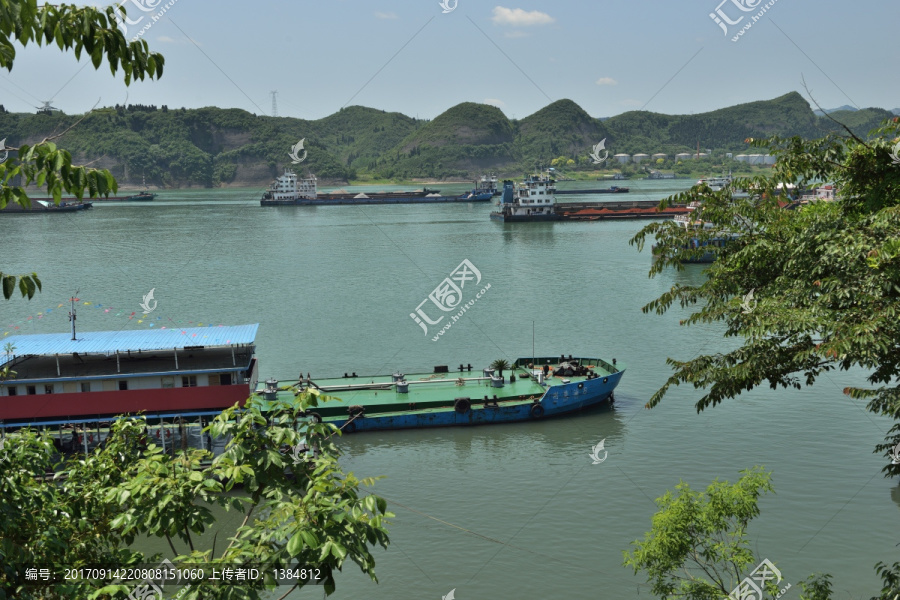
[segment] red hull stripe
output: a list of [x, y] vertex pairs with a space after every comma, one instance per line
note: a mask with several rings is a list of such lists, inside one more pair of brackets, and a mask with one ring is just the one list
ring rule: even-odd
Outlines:
[[243, 404], [250, 394], [249, 384], [238, 385], [179, 388], [53, 394], [6, 396], [0, 398], [0, 420], [61, 418], [91, 415], [115, 415], [141, 412], [184, 412], [195, 410], [223, 409], [238, 403]]

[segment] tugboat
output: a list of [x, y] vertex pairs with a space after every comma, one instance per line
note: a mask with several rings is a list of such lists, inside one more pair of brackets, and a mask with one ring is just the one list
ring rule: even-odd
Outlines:
[[315, 200], [317, 196], [317, 185], [315, 176], [301, 179], [290, 169], [285, 169], [284, 174], [276, 179], [262, 197], [261, 202], [262, 206], [271, 205], [296, 204], [306, 200]]
[[136, 194], [126, 197], [122, 200], [127, 201], [153, 201], [157, 195], [146, 191], [143, 191]]
[[482, 174], [480, 182], [473, 192], [477, 194], [485, 193], [489, 193], [493, 196], [499, 196], [503, 192], [498, 187], [498, 179], [496, 175], [492, 173], [490, 176]]
[[146, 184], [146, 180], [144, 176], [143, 183], [143, 190], [136, 194], [124, 197], [123, 200], [126, 201], [150, 201], [155, 200], [156, 194], [150, 193], [148, 188]]
[[555, 183], [548, 171], [528, 177], [520, 184], [514, 185], [512, 181], [504, 181], [503, 191], [501, 200], [498, 204], [499, 210], [490, 214], [490, 218], [498, 221], [507, 222], [562, 221], [562, 216], [556, 213]]

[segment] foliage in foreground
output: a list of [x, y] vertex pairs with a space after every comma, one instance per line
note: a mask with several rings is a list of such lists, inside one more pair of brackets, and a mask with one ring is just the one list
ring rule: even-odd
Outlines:
[[[158, 77], [162, 75], [165, 60], [160, 54], [150, 53], [144, 40], [128, 42], [117, 25], [114, 6], [103, 9], [65, 4], [38, 4], [37, 0], [0, 1], [0, 70], [12, 71], [16, 55], [16, 46], [34, 43], [40, 46], [53, 44], [62, 50], [72, 50], [78, 60], [84, 55], [90, 59], [96, 70], [106, 61], [113, 76], [121, 68], [127, 86], [133, 80]], [[117, 191], [117, 184], [110, 172], [72, 164], [71, 154], [52, 143], [66, 131], [33, 145], [23, 145], [18, 148], [0, 148], [4, 160], [0, 165], [0, 211], [12, 202], [28, 208], [31, 204], [24, 187], [32, 183], [46, 190], [58, 203], [64, 192], [81, 198], [86, 191], [91, 198]], [[22, 294], [30, 299], [42, 284], [35, 274], [16, 275], [5, 273], [0, 269], [3, 297], [9, 300], [17, 284]], [[7, 156], [7, 150], [15, 152], [15, 156]]]
[[[649, 273], [653, 277], [666, 268], [683, 268], [682, 261], [712, 251], [718, 258], [706, 272], [709, 277], [699, 285], [678, 284], [642, 309], [663, 314], [674, 304], [697, 308], [682, 324], [723, 322], [726, 336], [743, 338], [741, 346], [731, 352], [700, 356], [691, 360], [667, 359], [675, 372], [652, 397], [647, 407], [658, 405], [672, 385], [690, 384], [704, 392], [695, 405], [699, 411], [767, 383], [772, 389], [812, 385], [820, 375], [833, 370], [866, 369], [871, 387], [844, 390], [854, 399], [868, 399], [868, 411], [894, 419], [895, 423], [874, 451], [886, 454], [900, 442], [900, 344], [900, 188], [900, 164], [893, 159], [900, 127], [893, 121], [867, 139], [833, 136], [811, 141], [795, 138], [752, 142], [779, 157], [771, 178], [736, 179], [733, 185], [717, 193], [702, 185], [662, 202], [700, 202], [699, 214], [708, 227], [687, 229], [670, 222], [657, 222], [644, 227], [631, 241], [640, 247], [652, 236], [656, 238], [658, 259]], [[777, 184], [807, 185], [813, 182], [833, 182], [841, 199], [786, 209]], [[882, 471], [888, 476], [900, 475], [900, 465], [886, 463]], [[750, 190], [749, 197], [731, 197], [736, 190]], [[723, 247], [701, 245], [716, 240], [724, 241]], [[695, 239], [701, 247], [691, 247]]]
[[[740, 587], [765, 557], [754, 556], [746, 534], [751, 521], [761, 513], [758, 504], [761, 495], [774, 491], [770, 473], [758, 466], [741, 472], [742, 476], [734, 483], [716, 480], [703, 492], [695, 492], [684, 481], [655, 501], [660, 510], [652, 517], [652, 528], [643, 538], [632, 543], [633, 550], [624, 552], [624, 565], [633, 568], [635, 573], [644, 572], [650, 583], [652, 594], [658, 598], [680, 600], [718, 600], [736, 597], [758, 600], [775, 599], [789, 587], [790, 577], [785, 574], [782, 581], [768, 580], [761, 598], [750, 587]], [[801, 584], [800, 600], [831, 600], [833, 591], [830, 574], [814, 574]], [[870, 600], [895, 600], [900, 591], [900, 562], [889, 567], [879, 562], [875, 569], [884, 584], [881, 593]]]
[[[148, 440], [144, 418], [117, 421], [107, 441], [91, 454], [60, 463], [50, 436], [27, 431], [7, 437], [0, 455], [0, 599], [126, 598], [137, 582], [59, 581], [43, 587], [26, 586], [25, 569], [41, 565], [59, 576], [65, 567], [158, 565], [163, 556], [148, 556], [130, 547], [146, 535], [165, 539], [172, 552], [167, 558], [176, 566], [209, 567], [213, 562], [254, 566], [270, 578], [238, 585], [195, 585], [182, 589], [181, 600], [206, 599], [259, 598], [266, 588], [273, 589], [272, 568], [293, 563], [319, 568], [324, 589], [329, 594], [335, 590], [334, 574], [351, 561], [377, 582], [370, 546], [389, 544], [384, 520], [391, 517], [382, 498], [360, 494], [360, 485], [373, 485], [373, 479], [358, 480], [352, 473], [343, 474], [338, 463], [339, 452], [331, 440], [336, 433], [334, 426], [306, 421], [299, 401], [297, 406], [280, 405], [263, 414], [256, 406], [226, 409], [207, 429], [213, 437], [229, 440], [224, 453], [214, 458], [208, 451], [192, 449], [170, 455]], [[196, 539], [214, 525], [213, 507], [243, 513], [243, 523], [226, 539], [214, 540], [212, 549], [200, 547]], [[312, 449], [309, 453], [286, 452], [300, 443]], [[303, 406], [313, 406], [315, 398], [300, 396]], [[55, 469], [59, 472], [54, 480], [43, 477]]]
[[748, 525], [753, 518], [759, 515], [758, 501], [760, 496], [773, 490], [769, 473], [758, 467], [744, 472], [736, 484], [714, 481], [705, 492], [695, 492], [683, 481], [656, 501], [660, 510], [652, 517], [652, 528], [641, 541], [635, 541], [633, 551], [624, 553], [626, 566], [633, 567], [635, 574], [644, 570], [650, 582], [652, 592], [656, 597], [692, 600], [719, 600], [730, 593], [761, 559], [755, 557], [746, 538]]

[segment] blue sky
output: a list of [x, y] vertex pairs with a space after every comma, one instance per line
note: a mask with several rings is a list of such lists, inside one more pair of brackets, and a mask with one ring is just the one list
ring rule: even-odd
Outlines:
[[[900, 79], [895, 74], [900, 55], [895, 26], [900, 10], [896, 0], [841, 2], [834, 0], [778, 0], [734, 43], [730, 38], [771, 0], [683, 0], [674, 1], [459, 0], [453, 12], [443, 13], [438, 0], [360, 0], [298, 1], [178, 0], [144, 35], [152, 49], [166, 56], [166, 70], [161, 80], [127, 87], [104, 66], [98, 71], [53, 48], [20, 50], [12, 73], [0, 72], [0, 104], [13, 111], [29, 111], [46, 99], [68, 113], [83, 112], [95, 104], [135, 103], [190, 107], [213, 106], [242, 108], [255, 113], [271, 113], [270, 90], [278, 90], [278, 114], [315, 120], [353, 103], [430, 119], [464, 100], [498, 105], [510, 117], [523, 118], [556, 99], [571, 98], [593, 116], [604, 117], [640, 108], [670, 114], [697, 113], [801, 90], [803, 77], [821, 106], [900, 107]], [[708, 16], [718, 8], [732, 21], [745, 17], [726, 33]], [[164, 5], [166, 0], [127, 0], [131, 19], [144, 14], [130, 2]], [[130, 27], [133, 34], [150, 20]]]

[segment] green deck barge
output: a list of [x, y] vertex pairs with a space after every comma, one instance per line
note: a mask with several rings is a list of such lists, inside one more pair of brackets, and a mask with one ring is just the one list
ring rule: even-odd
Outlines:
[[[260, 399], [291, 402], [299, 389], [324, 397], [313, 411], [326, 421], [342, 421], [348, 418], [353, 407], [362, 407], [367, 417], [397, 413], [454, 410], [456, 398], [469, 398], [473, 410], [499, 405], [531, 404], [541, 399], [549, 387], [587, 381], [588, 375], [556, 376], [552, 373], [560, 366], [560, 356], [549, 358], [519, 359], [512, 368], [504, 373], [504, 386], [494, 387], [490, 376], [481, 371], [464, 371], [406, 374], [398, 377], [408, 383], [408, 393], [397, 392], [397, 375], [387, 375], [277, 381], [277, 394], [266, 394], [266, 383], [260, 381], [254, 395]], [[620, 371], [616, 367], [600, 359], [579, 359], [593, 377], [604, 377]], [[542, 386], [536, 375], [542, 365], [549, 365], [549, 372]], [[538, 368], [529, 369], [532, 359]], [[510, 381], [510, 374], [515, 374], [515, 381]]]

